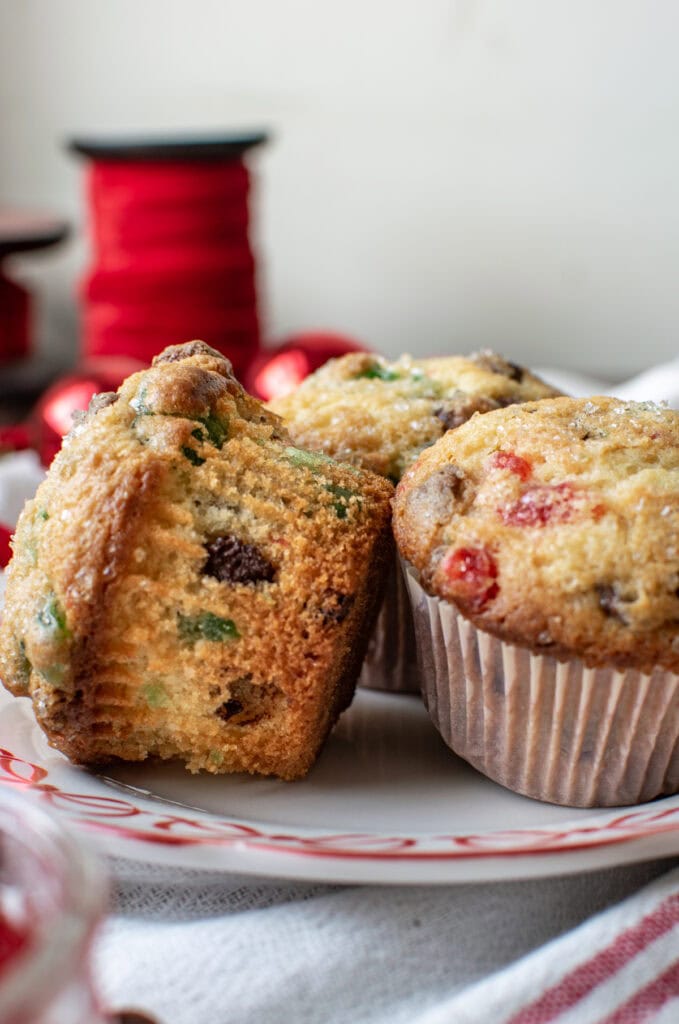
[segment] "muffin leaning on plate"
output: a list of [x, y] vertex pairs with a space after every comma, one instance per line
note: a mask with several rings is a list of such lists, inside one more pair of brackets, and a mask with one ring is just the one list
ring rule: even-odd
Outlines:
[[608, 806], [641, 802], [679, 790], [679, 414], [656, 405], [599, 397], [588, 400], [561, 398], [504, 409], [472, 419], [424, 453], [399, 484], [394, 507], [394, 528], [398, 547], [407, 564], [426, 702], [434, 723], [453, 750], [500, 784], [533, 797], [572, 806]]
[[350, 701], [392, 553], [390, 526], [391, 484], [377, 476], [295, 447], [277, 418], [241, 389], [226, 359], [200, 342], [165, 349], [150, 369], [128, 378], [116, 394], [99, 396], [65, 442], [34, 500], [27, 505], [17, 526], [0, 637], [0, 676], [14, 694], [31, 696], [37, 719], [53, 745], [79, 763], [177, 757], [192, 770], [257, 772], [295, 779], [308, 771], [337, 715]]
[[[477, 412], [485, 412], [519, 402], [554, 396], [559, 393], [527, 370], [488, 350], [468, 355], [415, 360], [405, 355], [393, 363], [368, 353], [355, 353], [331, 361], [305, 380], [295, 392], [271, 403], [271, 408], [282, 416], [296, 443], [380, 474], [396, 482], [422, 451]], [[359, 681], [360, 686], [402, 692], [418, 693], [419, 687], [413, 627], [408, 598], [400, 570], [395, 564], [390, 574], [386, 594]]]

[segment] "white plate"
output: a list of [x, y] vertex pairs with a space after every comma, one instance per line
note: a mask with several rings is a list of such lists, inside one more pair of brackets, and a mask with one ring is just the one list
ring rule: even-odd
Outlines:
[[245, 776], [191, 776], [178, 764], [122, 766], [103, 776], [75, 767], [49, 746], [34, 721], [29, 701], [0, 694], [0, 784], [32, 786], [58, 814], [89, 835], [109, 855], [130, 861], [240, 874], [359, 883], [456, 883], [569, 873], [679, 853], [679, 795], [634, 808], [578, 811], [539, 803], [501, 789], [455, 757], [441, 742], [418, 698], [360, 692], [343, 717], [307, 779], [295, 783]]

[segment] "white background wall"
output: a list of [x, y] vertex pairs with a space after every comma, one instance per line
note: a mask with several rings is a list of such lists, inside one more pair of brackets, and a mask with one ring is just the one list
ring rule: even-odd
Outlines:
[[[274, 339], [293, 329], [325, 326], [354, 333], [388, 353], [462, 351], [489, 344], [524, 362], [579, 367], [616, 378], [676, 353], [676, 326], [679, 321], [679, 3], [669, 0], [180, 0], [0, 0], [0, 202], [49, 207], [82, 224], [80, 165], [62, 149], [63, 138], [78, 132], [192, 130], [268, 126], [276, 139], [253, 160], [259, 186], [253, 227], [260, 255], [262, 303], [268, 335]], [[25, 258], [17, 266], [43, 298], [42, 345], [76, 345], [74, 285], [86, 259], [86, 245], [78, 237], [58, 252]]]

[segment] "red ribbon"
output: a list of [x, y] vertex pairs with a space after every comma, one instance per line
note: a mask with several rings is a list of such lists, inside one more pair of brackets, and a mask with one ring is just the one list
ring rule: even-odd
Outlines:
[[240, 160], [218, 161], [97, 161], [89, 166], [88, 188], [94, 248], [94, 261], [80, 288], [84, 307], [84, 355], [127, 355], [147, 362], [166, 345], [200, 338], [229, 356], [237, 372], [243, 372], [260, 349], [255, 280], [255, 263], [248, 237], [249, 172]]

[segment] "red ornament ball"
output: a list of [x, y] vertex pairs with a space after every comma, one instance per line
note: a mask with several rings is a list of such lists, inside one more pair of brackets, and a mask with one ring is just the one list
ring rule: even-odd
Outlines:
[[25, 424], [14, 424], [12, 425], [0, 426], [0, 455], [10, 452], [21, 451], [32, 447], [33, 441], [32, 430]]
[[116, 390], [127, 376], [145, 368], [145, 363], [125, 357], [103, 357], [90, 360], [73, 373], [55, 382], [43, 395], [32, 414], [33, 433], [42, 464], [48, 466], [59, 449], [64, 435], [71, 429], [74, 413], [86, 409], [93, 395], [100, 392]]
[[245, 385], [252, 394], [265, 401], [284, 396], [294, 390], [303, 379], [330, 359], [352, 352], [368, 350], [368, 346], [347, 336], [327, 331], [308, 331], [289, 336], [275, 349], [262, 352], [252, 363], [246, 376]]
[[10, 543], [12, 535], [12, 532], [10, 528], [1, 523], [0, 524], [0, 570], [4, 568], [10, 561], [12, 554]]

